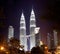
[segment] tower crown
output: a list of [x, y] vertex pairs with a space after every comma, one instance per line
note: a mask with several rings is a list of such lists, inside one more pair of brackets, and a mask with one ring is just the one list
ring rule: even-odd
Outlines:
[[21, 25], [21, 23], [25, 24], [25, 18], [23, 12], [22, 13], [20, 23]]
[[34, 10], [32, 8], [30, 19], [31, 20], [35, 21], [35, 17]]
[[35, 15], [33, 10], [32, 8], [30, 19], [30, 27], [36, 27], [36, 22]]
[[24, 15], [22, 11], [21, 20], [25, 20], [24, 17]]
[[9, 28], [14, 28], [11, 26], [9, 26]]
[[32, 8], [31, 14], [34, 14], [34, 12]]

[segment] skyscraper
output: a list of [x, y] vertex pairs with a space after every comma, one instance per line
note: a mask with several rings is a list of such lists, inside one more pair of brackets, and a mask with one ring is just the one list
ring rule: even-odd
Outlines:
[[51, 37], [50, 33], [47, 33], [47, 45], [50, 50], [51, 44]]
[[20, 44], [23, 45], [24, 45], [24, 49], [27, 50], [27, 43], [26, 32], [26, 26], [24, 14], [22, 13], [20, 21]]
[[41, 36], [40, 31], [40, 27], [36, 27], [35, 30], [35, 41], [36, 39], [35, 43], [36, 41], [36, 46], [40, 46]]
[[[19, 36], [20, 41], [20, 45], [23, 45], [24, 46], [24, 50], [31, 50], [32, 48], [32, 47], [36, 46], [36, 36], [35, 35], [40, 32], [39, 31], [40, 28], [36, 27], [36, 22], [35, 15], [33, 10], [32, 8], [30, 19], [29, 18], [30, 22], [30, 25], [29, 23], [30, 27], [28, 25], [30, 34], [26, 35], [26, 24], [27, 26], [25, 19], [23, 12], [20, 19], [20, 29], [19, 27], [20, 31], [20, 38]], [[9, 26], [9, 35], [8, 33], [9, 38], [13, 37], [14, 35], [14, 28], [11, 26]], [[40, 41], [40, 40], [41, 39], [37, 40]], [[36, 28], [36, 32], [35, 30]], [[39, 36], [39, 34], [37, 35]], [[39, 37], [39, 38], [40, 38], [41, 37]], [[37, 37], [37, 39], [38, 39], [38, 38]]]
[[9, 38], [14, 37], [14, 30], [13, 26], [9, 26], [8, 31], [8, 39], [11, 39]]
[[54, 35], [54, 42], [55, 48], [58, 44], [57, 33], [54, 29], [53, 33]]
[[35, 46], [36, 42], [35, 44], [35, 31], [34, 33], [36, 25], [35, 15], [33, 10], [32, 8], [30, 19], [30, 36], [31, 34], [30, 39], [30, 49]]

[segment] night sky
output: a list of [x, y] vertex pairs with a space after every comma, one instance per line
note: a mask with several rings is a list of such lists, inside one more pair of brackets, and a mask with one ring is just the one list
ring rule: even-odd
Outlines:
[[14, 27], [15, 31], [14, 30], [15, 34], [14, 34], [17, 39], [18, 37], [16, 36], [19, 36], [19, 31], [20, 23], [20, 19], [22, 11], [22, 9], [26, 20], [27, 26], [26, 25], [27, 29], [27, 34], [29, 34], [29, 29], [28, 31], [29, 27], [29, 24], [30, 14], [33, 7], [35, 13], [37, 26], [41, 28], [41, 34], [42, 36], [46, 36], [48, 32], [52, 33], [52, 32], [55, 28], [59, 33], [60, 31], [60, 0], [0, 0], [0, 37], [3, 37], [1, 36], [6, 37], [8, 36], [8, 29], [9, 25], [12, 25]]

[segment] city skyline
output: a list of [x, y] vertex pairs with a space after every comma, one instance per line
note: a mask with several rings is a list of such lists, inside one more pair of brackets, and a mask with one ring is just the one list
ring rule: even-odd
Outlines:
[[[37, 0], [39, 1], [35, 0], [28, 0], [30, 1], [26, 0], [19, 0], [21, 1], [15, 0], [10, 0], [6, 1], [2, 0], [0, 2], [0, 23], [1, 21], [0, 26], [0, 32], [1, 38], [2, 36], [6, 38], [8, 35], [8, 29], [9, 25], [11, 25], [15, 28], [15, 32], [14, 36], [18, 39], [20, 37], [16, 37], [19, 36], [19, 32], [18, 34], [20, 25], [19, 22], [20, 22], [20, 18], [22, 11], [22, 9], [25, 15], [26, 21], [28, 22], [26, 22], [28, 25], [25, 26], [29, 29], [29, 26], [28, 28], [29, 24], [28, 21], [29, 23], [30, 13], [32, 8], [32, 6], [36, 15], [37, 25], [37, 26], [41, 28], [41, 35], [46, 38], [48, 32], [51, 33], [53, 33], [53, 30], [56, 29], [59, 34], [60, 32], [60, 18], [59, 20], [60, 16], [60, 13], [59, 15], [60, 11], [60, 10], [59, 6], [60, 8], [59, 4], [60, 6], [59, 2], [60, 4], [59, 0], [53, 1], [55, 0], [48, 0], [50, 1], [46, 0]], [[27, 36], [29, 34], [29, 30], [27, 32]], [[60, 37], [60, 33], [58, 36]]]
[[[50, 48], [51, 47], [51, 41], [52, 41], [52, 39], [53, 39], [54, 42], [53, 43], [54, 43], [55, 48], [58, 44], [59, 41], [58, 41], [57, 31], [56, 30], [53, 30], [53, 38], [51, 38], [52, 36], [51, 36], [52, 34], [49, 33], [47, 33], [47, 37], [45, 38], [45, 40], [42, 39], [43, 37], [42, 36], [41, 33], [40, 33], [41, 31], [40, 31], [40, 27], [38, 27], [36, 26], [36, 19], [35, 18], [34, 10], [32, 8], [31, 15], [30, 15], [30, 23], [29, 23], [30, 24], [29, 26], [30, 26], [30, 29], [27, 29], [26, 26], [27, 24], [26, 24], [25, 16], [24, 16], [23, 11], [21, 15], [21, 18], [20, 18], [20, 29], [19, 29], [20, 33], [19, 33], [19, 40], [20, 40], [20, 43], [21, 45], [24, 45], [24, 50], [28, 51], [27, 50], [31, 50], [32, 49], [32, 47], [37, 46], [38, 45], [39, 46], [40, 43], [39, 42], [41, 41], [44, 42], [44, 44], [47, 44], [47, 45]], [[8, 31], [8, 38], [14, 37], [14, 29], [13, 26], [9, 26], [9, 31]], [[29, 32], [30, 34], [27, 35], [27, 33], [26, 30], [30, 30], [30, 32]], [[36, 32], [38, 32], [37, 34]], [[28, 42], [30, 43], [28, 44]], [[37, 29], [39, 29], [37, 30]], [[37, 39], [37, 38], [39, 38]], [[38, 30], [39, 30], [39, 31]], [[42, 38], [41, 38], [42, 37]], [[29, 44], [30, 44], [30, 45]], [[28, 46], [29, 45], [29, 46]]]
[[[32, 9], [29, 21], [29, 29], [26, 28], [26, 24], [27, 26], [26, 22], [25, 17], [23, 12], [22, 12], [20, 20], [20, 26], [19, 33], [20, 31], [19, 35], [20, 45], [23, 45], [24, 47], [24, 49], [25, 51], [33, 49], [31, 48], [35, 46], [36, 46], [36, 30], [34, 29], [37, 29], [36, 24], [35, 14], [33, 9]], [[9, 26], [9, 27], [8, 31], [9, 29], [8, 33], [8, 39], [12, 38], [13, 36], [14, 38], [14, 34], [15, 32], [13, 30], [13, 26]], [[29, 30], [29, 34], [27, 35], [26, 29], [27, 30]], [[29, 41], [29, 45], [28, 43]], [[37, 30], [37, 32], [38, 32], [38, 31]], [[17, 37], [18, 37], [18, 36], [17, 35]], [[29, 39], [29, 40], [28, 41], [28, 39]]]

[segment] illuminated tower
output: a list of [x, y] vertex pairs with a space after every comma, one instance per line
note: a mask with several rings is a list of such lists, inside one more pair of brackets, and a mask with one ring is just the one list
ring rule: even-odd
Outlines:
[[51, 45], [51, 43], [50, 45], [51, 41], [51, 37], [50, 33], [47, 33], [47, 43], [49, 50]]
[[54, 29], [53, 34], [54, 32], [54, 42], [55, 48], [58, 44], [57, 35], [57, 33]]
[[33, 10], [32, 8], [30, 19], [30, 36], [31, 34], [30, 39], [30, 49], [35, 46], [35, 31], [34, 33], [36, 25], [35, 15]]
[[36, 34], [35, 38], [36, 46], [40, 46], [41, 36], [40, 31], [40, 27], [36, 27], [35, 30], [35, 36]]
[[24, 14], [22, 13], [20, 21], [20, 44], [23, 45], [24, 45], [24, 50], [27, 50], [27, 44], [26, 33], [26, 26]]
[[9, 38], [14, 37], [14, 30], [13, 26], [9, 26], [8, 31], [8, 39], [11, 39]]

